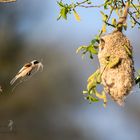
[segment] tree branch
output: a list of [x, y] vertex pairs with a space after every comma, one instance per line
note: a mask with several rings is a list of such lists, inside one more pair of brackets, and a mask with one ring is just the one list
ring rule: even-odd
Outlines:
[[[119, 20], [117, 24], [118, 27], [117, 30], [122, 32], [123, 25], [122, 27], [122, 25], [126, 22], [128, 13], [129, 11], [129, 0], [128, 0], [125, 5], [123, 13], [123, 15], [119, 17]], [[124, 3], [123, 4], [124, 6]]]

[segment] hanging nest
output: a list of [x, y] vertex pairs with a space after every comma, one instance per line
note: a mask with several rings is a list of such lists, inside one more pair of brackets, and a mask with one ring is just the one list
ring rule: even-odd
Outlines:
[[[123, 15], [121, 16], [120, 16], [119, 20], [115, 29], [112, 33], [105, 35], [101, 37], [100, 38], [99, 48], [98, 57], [100, 65], [99, 69], [91, 75], [88, 79], [87, 89], [88, 93], [87, 99], [91, 101], [97, 101], [102, 98], [105, 107], [107, 102], [106, 94], [109, 94], [113, 100], [119, 104], [119, 105], [123, 105], [126, 97], [130, 92], [135, 83], [134, 72], [134, 67], [133, 56], [132, 47], [129, 40], [122, 32], [122, 31], [125, 26], [128, 12], [129, 8], [129, 2], [126, 2], [126, 4], [123, 11]], [[104, 89], [100, 94], [98, 91], [98, 85], [103, 85], [103, 89]], [[137, 81], [139, 80], [138, 78]]]
[[129, 94], [134, 84], [134, 67], [132, 51], [132, 47], [129, 40], [122, 32], [118, 31], [114, 31], [114, 32], [101, 37], [99, 46], [99, 50], [98, 57], [100, 65], [101, 81], [101, 82], [104, 87], [105, 92], [109, 94], [113, 100], [117, 102], [119, 105], [123, 105], [125, 97]]

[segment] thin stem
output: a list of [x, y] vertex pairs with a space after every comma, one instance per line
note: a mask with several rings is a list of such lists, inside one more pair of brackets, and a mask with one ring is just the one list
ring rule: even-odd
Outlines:
[[125, 4], [123, 0], [121, 0], [122, 2], [122, 6], [125, 7]]
[[106, 21], [103, 21], [109, 26], [111, 26], [115, 28], [115, 26], [111, 24]]
[[80, 6], [78, 7], [91, 8], [99, 8], [103, 6], [104, 6], [104, 4], [98, 5], [82, 5], [88, 2], [88, 0], [86, 0], [82, 2], [76, 2], [75, 7]]
[[114, 6], [111, 10], [107, 20], [107, 23], [111, 17], [111, 16], [113, 12], [114, 8]]
[[132, 13], [128, 11], [128, 13], [130, 16], [134, 21], [136, 23], [139, 25], [140, 25], [140, 21], [139, 23], [133, 16]]
[[78, 6], [87, 2], [89, 0], [86, 0], [82, 2], [76, 2], [77, 5], [74, 6]]
[[133, 6], [134, 7], [136, 11], [140, 14], [140, 12], [137, 8], [133, 3], [131, 0], [132, 7]]
[[99, 5], [78, 5], [79, 7], [90, 8], [99, 8], [105, 5], [103, 4]]

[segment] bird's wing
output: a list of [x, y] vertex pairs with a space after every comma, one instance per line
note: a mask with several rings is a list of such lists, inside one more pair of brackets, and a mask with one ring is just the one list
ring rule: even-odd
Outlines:
[[30, 63], [25, 64], [23, 67], [22, 67], [18, 73], [19, 74], [27, 68], [31, 66], [33, 64]]
[[40, 61], [40, 63], [38, 63], [37, 67], [37, 71], [41, 68], [43, 71], [43, 65]]

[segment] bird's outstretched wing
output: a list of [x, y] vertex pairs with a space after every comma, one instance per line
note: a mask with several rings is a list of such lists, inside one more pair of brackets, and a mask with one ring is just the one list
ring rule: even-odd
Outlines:
[[19, 78], [19, 76], [21, 73], [22, 72], [33, 64], [29, 63], [28, 63], [24, 65], [19, 71], [15, 77], [11, 80], [10, 84], [13, 85], [15, 81]]
[[27, 68], [31, 66], [33, 64], [29, 63], [27, 63], [19, 70], [18, 74], [19, 74]]

